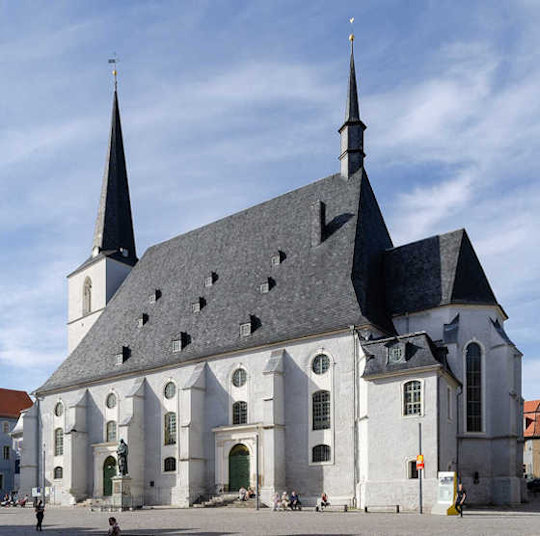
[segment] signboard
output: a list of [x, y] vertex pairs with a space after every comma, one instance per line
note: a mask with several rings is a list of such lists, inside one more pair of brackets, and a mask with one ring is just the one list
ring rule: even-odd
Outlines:
[[449, 515], [456, 515], [457, 513], [454, 506], [457, 489], [457, 478], [455, 472], [439, 472], [438, 475], [437, 502], [432, 509], [432, 514]]
[[416, 460], [416, 466], [417, 470], [424, 469], [424, 457], [422, 454], [418, 454]]
[[32, 488], [32, 497], [40, 497], [42, 496], [41, 489], [40, 487], [35, 487], [37, 488]]

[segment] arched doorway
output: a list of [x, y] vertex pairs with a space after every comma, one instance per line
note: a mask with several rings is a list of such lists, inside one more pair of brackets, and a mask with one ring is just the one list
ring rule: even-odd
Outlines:
[[229, 491], [237, 491], [242, 487], [249, 488], [249, 483], [250, 469], [249, 452], [248, 448], [242, 444], [236, 444], [231, 450], [229, 454]]
[[116, 467], [116, 461], [114, 457], [110, 456], [105, 459], [103, 467], [103, 496], [112, 496], [112, 477], [116, 476], [117, 472]]

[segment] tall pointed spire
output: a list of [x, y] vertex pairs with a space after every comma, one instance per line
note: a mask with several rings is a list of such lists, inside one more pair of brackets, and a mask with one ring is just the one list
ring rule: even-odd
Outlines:
[[110, 137], [100, 200], [94, 235], [92, 250], [92, 257], [102, 254], [114, 257], [129, 264], [133, 264], [137, 261], [126, 166], [123, 142], [115, 74], [115, 86], [113, 102]]
[[363, 135], [366, 125], [360, 120], [356, 77], [355, 70], [353, 45], [354, 43], [354, 36], [352, 33], [349, 37], [351, 45], [349, 83], [345, 117], [345, 122], [339, 130], [341, 137], [341, 153], [339, 157], [341, 164], [341, 175], [347, 179], [363, 167], [365, 154], [363, 150]]

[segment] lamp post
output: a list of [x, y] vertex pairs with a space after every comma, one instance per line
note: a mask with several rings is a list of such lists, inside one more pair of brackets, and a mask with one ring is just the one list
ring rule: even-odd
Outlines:
[[259, 434], [257, 431], [256, 438], [256, 506], [257, 512], [260, 508], [259, 484]]

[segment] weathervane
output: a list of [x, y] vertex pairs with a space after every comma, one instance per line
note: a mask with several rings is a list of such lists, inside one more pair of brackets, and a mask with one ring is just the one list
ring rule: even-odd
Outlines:
[[113, 64], [114, 66], [112, 73], [114, 77], [115, 91], [117, 90], [117, 71], [116, 64], [119, 62], [116, 52], [113, 53], [113, 58], [110, 58], [108, 61], [109, 64]]
[[354, 35], [353, 25], [354, 21], [354, 17], [353, 17], [349, 19], [349, 21], [351, 25], [351, 32], [349, 36], [349, 40], [351, 43], [351, 49], [353, 48], [353, 44], [355, 36]]

